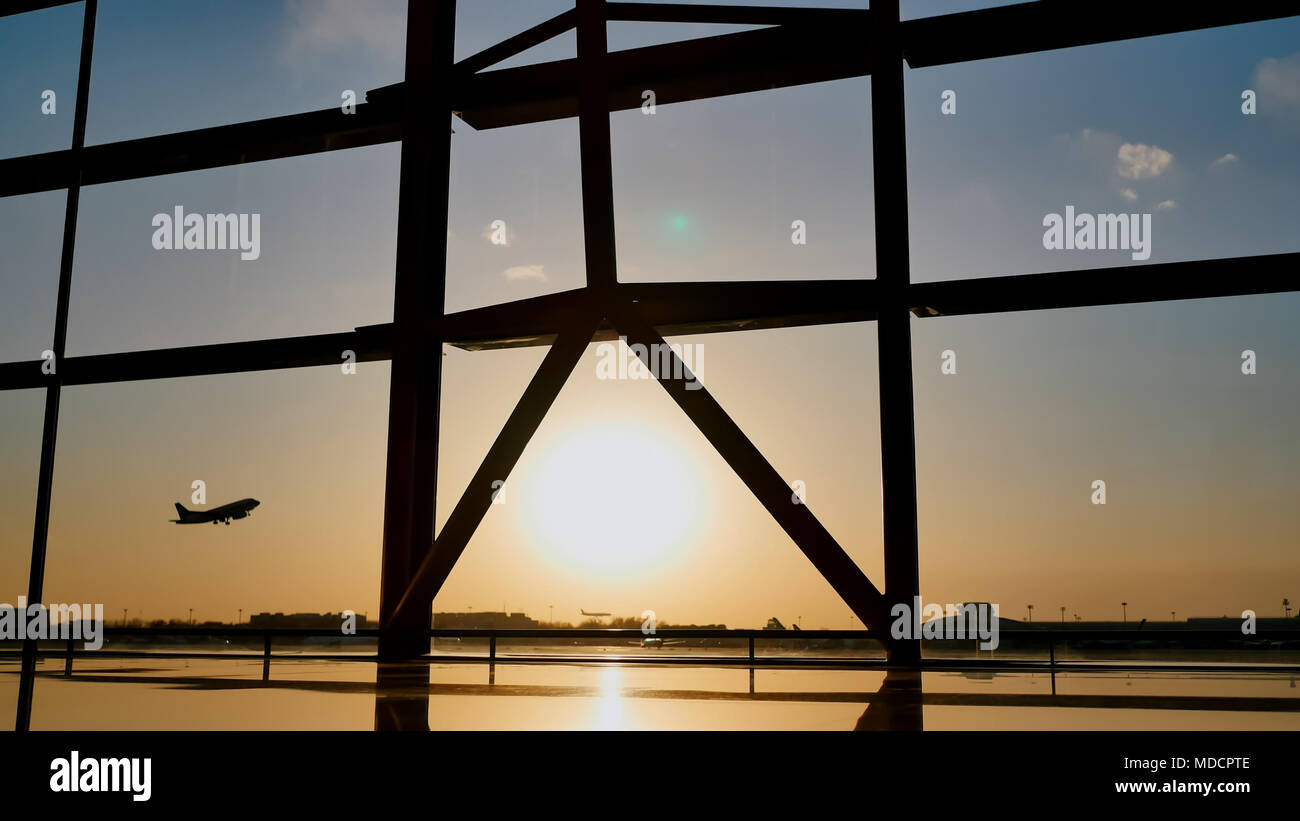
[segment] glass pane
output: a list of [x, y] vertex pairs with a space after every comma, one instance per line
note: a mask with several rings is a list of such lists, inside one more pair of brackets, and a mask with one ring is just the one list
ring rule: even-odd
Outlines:
[[83, 189], [70, 306], [68, 353], [83, 354], [192, 345], [343, 331], [392, 319], [400, 147], [385, 145], [94, 186]]
[[[704, 384], [765, 457], [796, 489], [812, 512], [876, 586], [883, 589], [883, 572], [878, 367], [876, 323], [865, 322], [701, 335], [669, 339], [670, 343], [689, 342], [707, 352], [707, 374], [699, 374]], [[845, 617], [823, 625], [833, 629], [863, 628], [860, 622]]]
[[24, 196], [0, 198], [0, 224], [5, 226], [5, 250], [0, 259], [0, 361], [20, 361], [40, 359], [53, 342], [60, 267], [62, 238], [66, 206], [66, 192], [60, 190]]
[[582, 287], [586, 283], [583, 243], [578, 128], [577, 118], [478, 131], [456, 119], [452, 150], [447, 265], [446, 311], [451, 312]]
[[[1295, 225], [1300, 213], [1300, 100], [1294, 92], [1300, 77], [1300, 18], [923, 69], [906, 71], [912, 280], [925, 281], [1300, 251]], [[1244, 90], [1255, 92], [1258, 114], [1242, 113]], [[1055, 219], [1063, 225], [1072, 214], [1078, 230], [1050, 236]], [[1125, 233], [1110, 216], [1128, 215]]]
[[5, 124], [0, 133], [0, 158], [48, 152], [70, 148], [76, 104], [83, 13], [83, 3], [72, 3], [37, 11], [0, 17], [0, 76], [5, 80], [0, 86], [0, 121]]
[[[50, 601], [102, 603], [109, 622], [171, 620], [233, 624], [259, 613], [335, 613], [347, 609], [377, 618], [387, 420], [388, 363], [360, 363], [353, 375], [328, 367], [66, 388], [63, 397], [45, 587]], [[210, 511], [245, 498], [261, 502], [251, 514], [223, 524], [176, 524], [183, 511]]]
[[[5, 423], [0, 439], [0, 602], [14, 604], [17, 596], [27, 594], [35, 514], [46, 392], [41, 390], [0, 391], [0, 407]], [[6, 721], [0, 712], [0, 727]]]
[[662, 281], [872, 278], [875, 274], [869, 79], [864, 77], [667, 105], [617, 112], [611, 116], [615, 213], [620, 281]]
[[344, 90], [354, 90], [360, 102], [367, 91], [403, 80], [407, 4], [399, 0], [371, 0], [365, 3], [343, 2], [267, 3], [256, 0], [234, 0], [218, 4], [194, 0], [175, 2], [171, 0], [104, 0], [99, 4], [87, 130], [87, 144], [116, 141], [342, 106]]
[[1015, 5], [1026, 2], [1026, 0], [901, 0], [900, 7], [900, 17], [904, 20], [943, 15], [948, 14], [1009, 5]]
[[[32, 550], [46, 391], [42, 390], [0, 391], [0, 417], [4, 422], [0, 432], [0, 604], [17, 607], [19, 598], [28, 594], [30, 559]], [[13, 728], [18, 694], [20, 664], [17, 657], [0, 659], [0, 731]], [[21, 646], [19, 641], [2, 641], [0, 650], [15, 651]]]
[[[1037, 621], [1159, 623], [1205, 617], [1237, 627], [1244, 609], [1272, 619], [1284, 616], [1283, 598], [1295, 595], [1287, 586], [1300, 567], [1294, 547], [1300, 526], [1294, 495], [1300, 484], [1300, 456], [1294, 411], [1300, 392], [1294, 317], [1300, 295], [1279, 295], [921, 320], [913, 321], [922, 594], [927, 602], [998, 602], [1004, 619]], [[947, 358], [954, 373], [941, 372]]]
[[[458, 62], [573, 8], [574, 0], [476, 0], [457, 3], [455, 58]], [[576, 57], [576, 34], [572, 29], [564, 33], [491, 66], [486, 71], [557, 60]]]
[[610, 21], [607, 27], [607, 45], [610, 52], [721, 35], [757, 29], [765, 26], [747, 25], [687, 23], [668, 23], [637, 21]]
[[[615, 344], [591, 344], [541, 424], [435, 601], [435, 625], [469, 627], [644, 623], [643, 611], [653, 610], [658, 625], [725, 625], [732, 628], [763, 628], [773, 616], [787, 627], [861, 629], [845, 604], [685, 414], [653, 380], [632, 377], [636, 370], [600, 369], [617, 352]], [[699, 377], [784, 478], [802, 482], [808, 506], [873, 580], [880, 584], [879, 462], [873, 325], [860, 323], [832, 328], [806, 328], [676, 337]], [[443, 398], [439, 520], [446, 520], [541, 357], [527, 352], [451, 352]], [[703, 651], [736, 656], [746, 651], [732, 644]], [[455, 652], [484, 652], [458, 641]], [[853, 373], [846, 382], [839, 361]]]

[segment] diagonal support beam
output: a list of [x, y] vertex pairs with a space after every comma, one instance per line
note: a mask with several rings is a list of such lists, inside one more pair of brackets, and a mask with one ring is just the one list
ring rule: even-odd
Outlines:
[[[695, 389], [688, 388], [686, 383], [696, 380], [674, 352], [670, 352], [671, 374], [656, 374], [659, 382], [846, 603], [870, 630], [888, 635], [888, 621], [884, 597], [805, 505], [792, 503], [791, 488], [713, 397], [700, 385]], [[627, 337], [629, 344], [646, 346], [636, 353], [654, 373], [650, 352], [669, 350], [662, 336], [643, 320], [633, 305], [618, 305], [610, 321]]]
[[576, 323], [561, 331], [434, 542], [433, 547], [421, 563], [395, 609], [394, 619], [411, 615], [406, 611], [422, 602], [430, 602], [443, 584], [491, 505], [494, 493], [493, 481], [506, 480], [590, 342], [600, 320], [591, 315], [580, 324]]
[[575, 10], [571, 9], [560, 14], [462, 60], [456, 64], [457, 71], [464, 75], [473, 74], [550, 40], [574, 28], [577, 20]]

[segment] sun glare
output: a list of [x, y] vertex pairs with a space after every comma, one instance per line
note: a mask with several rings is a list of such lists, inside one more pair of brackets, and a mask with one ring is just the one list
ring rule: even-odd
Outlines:
[[678, 444], [627, 424], [600, 425], [570, 432], [549, 446], [521, 485], [518, 493], [527, 506], [526, 528], [539, 549], [568, 568], [603, 577], [625, 576], [649, 572], [672, 560], [699, 535], [704, 508], [698, 470]]

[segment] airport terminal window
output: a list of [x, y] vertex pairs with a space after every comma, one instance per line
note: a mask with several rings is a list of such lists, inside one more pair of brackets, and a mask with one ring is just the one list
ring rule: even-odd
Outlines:
[[[0, 438], [0, 587], [6, 591], [3, 601], [14, 603], [13, 597], [27, 590], [32, 549], [32, 522], [34, 518], [40, 458], [44, 392], [38, 390], [0, 391], [0, 417], [5, 423], [5, 429]], [[19, 683], [17, 676], [0, 676], [0, 710], [14, 711], [18, 702]], [[0, 719], [0, 726], [9, 727], [7, 719]]]
[[[915, 68], [905, 72], [908, 127], [909, 210], [913, 282], [918, 282], [1294, 252], [1300, 249], [1294, 227], [1300, 200], [1292, 181], [1300, 171], [1300, 157], [1295, 150], [1297, 113], [1286, 60], [1300, 34], [1300, 19], [1287, 19], [942, 66]], [[1044, 220], [1054, 213], [1064, 224], [1069, 212], [1079, 221], [1079, 237], [1048, 238]], [[1129, 231], [1103, 230], [1105, 217], [1127, 215]], [[1096, 221], [1095, 236], [1086, 237], [1085, 217]], [[1255, 94], [1255, 106], [1246, 110], [1245, 89]], [[1139, 80], [1133, 67], [1144, 66]]]
[[869, 79], [856, 78], [701, 100], [644, 106], [611, 114], [615, 214], [620, 282], [871, 278], [876, 274], [873, 232], [861, 228], [873, 224]]
[[440, 530], [480, 464], [484, 455], [503, 426], [544, 357], [547, 348], [538, 346], [482, 351], [466, 351], [447, 344], [444, 348], [440, 401], [440, 438], [435, 528]]
[[[681, 337], [681, 341], [699, 346], [707, 361], [702, 382], [765, 456], [801, 497], [869, 579], [883, 578], [881, 520], [880, 443], [876, 329], [874, 323], [866, 322]], [[826, 615], [825, 626], [849, 628], [856, 623], [846, 611], [836, 619]], [[757, 380], [745, 378], [754, 363], [762, 363], [768, 378]], [[810, 602], [798, 613], [815, 608]], [[709, 449], [701, 439], [700, 450]]]
[[[98, 4], [86, 144], [92, 145], [334, 108], [341, 111], [345, 91], [354, 91], [357, 103], [365, 102], [365, 91], [402, 81], [407, 5], [401, 0], [378, 0], [366, 3], [264, 3], [257, 0], [229, 0], [223, 3], [116, 0], [104, 0]], [[69, 55], [75, 78], [76, 48]]]
[[904, 20], [949, 14], [959, 12], [1017, 4], [1027, 0], [900, 0], [900, 17]]
[[715, 36], [753, 30], [762, 26], [714, 24], [672, 23], [654, 24], [619, 21], [610, 21], [607, 27], [608, 45], [610, 51], [626, 50], [705, 37]]
[[0, 363], [39, 359], [53, 341], [66, 191], [52, 191], [0, 199], [0, 221], [7, 227], [5, 252], [0, 260], [0, 275], [4, 282], [4, 299], [0, 301]]
[[[342, 331], [391, 320], [400, 150], [395, 145], [383, 145], [337, 152], [91, 186], [82, 190], [71, 292], [68, 345], [69, 355], [175, 347]], [[155, 310], [160, 300], [171, 306], [165, 311]]]
[[0, 410], [6, 423], [5, 433], [0, 439], [0, 583], [6, 591], [23, 591], [27, 586], [32, 537], [31, 526], [36, 504], [37, 470], [40, 460], [42, 418], [44, 409], [44, 392], [34, 390], [0, 392]]
[[[389, 364], [363, 361], [349, 374], [340, 366], [69, 387], [63, 396], [49, 538], [45, 590], [50, 601], [103, 602], [110, 621], [120, 622], [124, 606], [131, 624], [193, 612], [194, 620], [230, 623], [261, 611], [377, 613]], [[249, 496], [263, 503], [245, 522], [177, 526], [174, 502], [188, 509], [209, 509]], [[139, 601], [155, 601], [155, 612], [137, 610]]]
[[[860, 624], [692, 423], [650, 379], [601, 379], [599, 367], [604, 358], [619, 355], [616, 344], [589, 345], [486, 517], [435, 600], [436, 612], [462, 612], [489, 578], [505, 610], [538, 614], [559, 591], [593, 600], [635, 599], [665, 622], [681, 623], [704, 602], [713, 601], [718, 623], [762, 625], [774, 612], [801, 614], [805, 626], [847, 629]], [[873, 325], [858, 324], [670, 337], [692, 361], [700, 379], [867, 575], [880, 575], [880, 509], [859, 501], [880, 496], [875, 369], [855, 360], [874, 351]], [[524, 351], [468, 353], [451, 349], [445, 360], [438, 516], [443, 523], [541, 357]], [[747, 594], [743, 602], [722, 601], [710, 590], [721, 575]], [[853, 437], [840, 447], [831, 447], [808, 426], [815, 419], [817, 430], [841, 430]], [[764, 362], [770, 379], [755, 384], [742, 375], [754, 361]], [[487, 397], [466, 390], [474, 384], [485, 385]]]
[[[510, 37], [571, 10], [574, 6], [572, 0], [478, 0], [458, 3], [456, 8], [455, 61], [460, 62], [493, 47]], [[534, 46], [491, 65], [489, 71], [557, 60], [570, 59], [576, 57], [576, 38], [574, 30], [570, 29]]]
[[23, 14], [0, 17], [0, 75], [7, 79], [0, 87], [0, 121], [5, 124], [0, 133], [0, 158], [29, 155], [66, 149], [70, 146], [77, 89], [77, 61], [83, 17], [81, 3], [73, 3]]
[[[1236, 95], [1243, 76], [1271, 103], [1291, 64], [1248, 62], [1240, 43], [1290, 48], [1295, 20], [975, 62], [1022, 46], [967, 34], [963, 18], [908, 26], [883, 15], [759, 9], [795, 24], [770, 26], [771, 52], [736, 56], [750, 71], [685, 78], [605, 54], [616, 89], [574, 80], [573, 66], [543, 66], [505, 90], [440, 60], [475, 53], [518, 31], [462, 4], [456, 41], [430, 36], [437, 6], [411, 5], [413, 42], [406, 42], [404, 3], [364, 21], [365, 37], [338, 39], [339, 20], [298, 26], [314, 38], [281, 42], [273, 11], [257, 6], [252, 31], [231, 32], [228, 10], [186, 69], [162, 81], [184, 104], [141, 112], [150, 73], [189, 40], [151, 36], [177, 23], [166, 15], [127, 32], [124, 3], [103, 2], [85, 148], [32, 160], [0, 160], [0, 189], [38, 259], [15, 276], [24, 317], [52, 311], [60, 369], [45, 371], [29, 347], [48, 337], [30, 328], [0, 339], [0, 396], [31, 435], [4, 441], [5, 480], [36, 487], [36, 503], [4, 521], [32, 521], [49, 600], [124, 602], [164, 590], [168, 609], [224, 623], [275, 594], [278, 608], [387, 614], [375, 635], [405, 657], [427, 650], [426, 604], [457, 609], [504, 564], [521, 571], [501, 584], [502, 598], [540, 612], [534, 586], [558, 590], [578, 567], [595, 572], [606, 593], [667, 601], [666, 622], [724, 576], [754, 601], [809, 606], [807, 628], [867, 625], [879, 636], [890, 597], [923, 590], [927, 599], [1019, 598], [980, 551], [995, 544], [1043, 583], [1034, 619], [1108, 603], [1070, 600], [1072, 583], [1104, 571], [1190, 595], [1198, 581], [1179, 575], [1189, 556], [1237, 582], [1289, 567], [1287, 490], [1297, 483], [1288, 427], [1297, 375], [1285, 360], [1294, 266], [1295, 160], [1289, 108], [1249, 115]], [[1042, 245], [1044, 203], [1089, 213], [1087, 168], [1095, 152], [1120, 202], [1144, 202], [1178, 228], [1142, 259], [1097, 261], [1112, 269], [1080, 277]], [[1100, 53], [1118, 66], [1142, 49], [1166, 50], [1170, 72], [1214, 53], [1227, 81], [1193, 83], [1143, 115], [1156, 133], [1131, 134], [1123, 122], [1142, 95], [1122, 97], [1124, 74], [1103, 77], [1096, 101], [1067, 88], [1036, 95], [1038, 75], [1084, 78]], [[694, 375], [602, 380], [592, 335], [707, 346], [709, 364]], [[210, 523], [199, 530], [213, 549], [196, 558], [177, 549], [169, 504], [201, 490], [210, 504], [271, 486], [274, 498], [242, 528]], [[333, 126], [339, 85], [375, 90], [395, 82], [409, 63], [408, 85], [435, 95], [446, 80], [456, 135], [390, 88], [355, 122]], [[248, 213], [252, 248], [167, 250], [176, 208], [187, 214]], [[509, 57], [509, 66], [559, 58], [606, 24], [606, 6], [581, 0], [560, 38]], [[702, 99], [630, 109], [620, 102], [646, 76]], [[286, 114], [273, 131], [241, 126], [112, 147], [103, 142]], [[270, 46], [203, 102], [228, 54], [224, 42]], [[77, 252], [55, 269], [50, 238], [62, 190]], [[465, 483], [480, 462], [510, 474], [501, 503]], [[27, 645], [15, 724], [30, 726], [35, 645]], [[1016, 123], [1032, 142], [1005, 175], [996, 172]], [[1023, 229], [1008, 203], [1037, 216], [1024, 248], [1007, 241]], [[331, 70], [296, 86], [293, 73], [332, 53]], [[998, 20], [1049, 21], [1053, 10], [1035, 3]], [[610, 522], [647, 524], [610, 551]], [[890, 642], [890, 661], [920, 659], [919, 642]], [[809, 47], [809, 31], [844, 51], [829, 63]], [[851, 450], [800, 437], [814, 427], [854, 443]], [[1229, 93], [1217, 115], [1195, 107], [1208, 90]], [[1132, 263], [1172, 263], [1141, 278], [1115, 274]], [[505, 362], [481, 394], [466, 375]], [[952, 60], [951, 68], [911, 69], [903, 58]], [[513, 11], [523, 28], [547, 20], [546, 10]], [[987, 276], [1048, 271], [1017, 286]], [[910, 236], [885, 202], [910, 206]], [[1140, 606], [1180, 613], [1181, 602], [1155, 598]], [[610, 419], [623, 421], [618, 445], [601, 438]], [[1046, 48], [1072, 35], [1041, 25]], [[438, 186], [450, 138], [450, 191]], [[433, 551], [424, 538], [430, 519], [441, 525]], [[672, 69], [684, 51], [656, 45]], [[816, 598], [781, 599], [793, 583]], [[440, 403], [446, 454], [436, 455]], [[1236, 609], [1230, 583], [1215, 604]], [[590, 515], [573, 515], [574, 487]]]
[[[1274, 589], [1270, 578], [1295, 571], [1294, 538], [1300, 523], [1287, 491], [1300, 479], [1292, 416], [1300, 375], [1286, 340], [1300, 302], [1295, 293], [918, 320], [914, 325], [918, 499], [922, 593], [928, 602], [1001, 601], [1004, 618], [1035, 621], [1132, 621], [1237, 616], [1245, 609], [1273, 615], [1285, 592], [1261, 601], [1258, 591]], [[1021, 581], [1009, 583], [1012, 565]]]
[[574, 119], [478, 130], [455, 118], [452, 150], [447, 243], [446, 311], [453, 312], [583, 287], [585, 283], [580, 196], [578, 126]]

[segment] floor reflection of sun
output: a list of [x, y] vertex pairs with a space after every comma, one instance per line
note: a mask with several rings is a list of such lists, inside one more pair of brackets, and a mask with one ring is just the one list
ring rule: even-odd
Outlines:
[[629, 729], [627, 719], [625, 701], [622, 694], [623, 667], [609, 663], [600, 670], [599, 694], [592, 723], [590, 729], [605, 730], [616, 730]]

